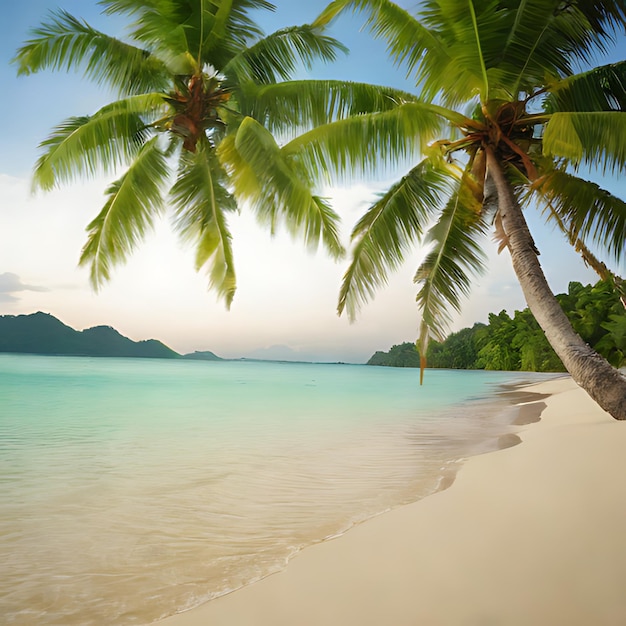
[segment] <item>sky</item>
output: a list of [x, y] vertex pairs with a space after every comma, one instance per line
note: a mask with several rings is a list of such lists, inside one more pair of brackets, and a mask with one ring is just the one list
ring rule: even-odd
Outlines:
[[[238, 287], [230, 312], [208, 288], [206, 275], [194, 271], [193, 253], [179, 243], [165, 218], [125, 264], [116, 269], [110, 282], [97, 293], [89, 285], [88, 270], [76, 265], [86, 237], [85, 228], [102, 207], [109, 178], [80, 182], [46, 193], [31, 194], [31, 171], [39, 153], [37, 147], [54, 126], [69, 116], [92, 113], [111, 99], [110, 94], [75, 74], [45, 72], [20, 78], [10, 61], [16, 50], [49, 11], [59, 6], [111, 35], [122, 36], [124, 23], [119, 17], [102, 16], [95, 0], [27, 0], [4, 7], [0, 30], [0, 119], [4, 121], [0, 142], [0, 315], [16, 315], [45, 311], [77, 330], [107, 324], [133, 340], [156, 338], [181, 353], [208, 349], [225, 358], [257, 357], [362, 363], [377, 350], [388, 350], [392, 345], [416, 339], [420, 319], [415, 301], [416, 287], [411, 280], [424, 252], [418, 248], [353, 322], [336, 314], [337, 294], [348, 260], [332, 261], [321, 248], [313, 254], [281, 230], [272, 237], [245, 208], [231, 223]], [[372, 41], [359, 16], [342, 16], [329, 32], [351, 49], [334, 64], [316, 67], [310, 76], [375, 83], [416, 91], [387, 58], [383, 43]], [[495, 244], [488, 240], [489, 272], [474, 281], [472, 294], [451, 326], [451, 332], [487, 320], [489, 312], [521, 310], [525, 304], [506, 251], [497, 256]], [[528, 216], [550, 286], [557, 293], [566, 291], [569, 281], [595, 282], [597, 278], [539, 215]], [[342, 217], [342, 238], [347, 247], [353, 224], [379, 192], [404, 173], [400, 171], [321, 190]], [[278, 11], [259, 15], [259, 22], [267, 34], [284, 26], [311, 22], [326, 4], [325, 0], [274, 0]], [[620, 181], [595, 179], [618, 196], [626, 198], [626, 185]], [[607, 60], [623, 59], [625, 46], [622, 40]], [[414, 3], [406, 0], [397, 3], [410, 10]], [[612, 267], [624, 275], [626, 268]]]

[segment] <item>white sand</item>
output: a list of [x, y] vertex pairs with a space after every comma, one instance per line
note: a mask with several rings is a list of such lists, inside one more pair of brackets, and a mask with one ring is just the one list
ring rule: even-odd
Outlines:
[[411, 505], [404, 506], [359, 525], [341, 537], [308, 548], [291, 561], [284, 571], [188, 612], [159, 622], [161, 626], [626, 626], [626, 423], [616, 422], [596, 406], [570, 379], [564, 378], [534, 386], [531, 390], [552, 393], [540, 422], [520, 427], [521, 445], [469, 459], [450, 488]]

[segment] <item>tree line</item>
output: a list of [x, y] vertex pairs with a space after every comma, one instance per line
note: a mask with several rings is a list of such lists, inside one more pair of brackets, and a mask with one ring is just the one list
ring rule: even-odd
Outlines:
[[[551, 372], [567, 371], [550, 345], [529, 309], [525, 308], [510, 316], [506, 310], [488, 315], [488, 324], [480, 323], [451, 334], [443, 342], [431, 342], [428, 348], [427, 361], [429, 367], [437, 368]], [[610, 281], [600, 281], [593, 285], [583, 285], [578, 282], [570, 282], [567, 293], [558, 294], [556, 297], [576, 332], [592, 347], [603, 356], [615, 367], [626, 366], [626, 311]], [[420, 367], [419, 353], [414, 343], [407, 342], [392, 347], [388, 352], [376, 352], [367, 363], [371, 365], [382, 365], [400, 367]]]

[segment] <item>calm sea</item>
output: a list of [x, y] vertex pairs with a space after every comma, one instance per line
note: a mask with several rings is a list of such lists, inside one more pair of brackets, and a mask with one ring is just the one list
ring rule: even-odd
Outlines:
[[417, 370], [346, 365], [72, 358], [0, 354], [0, 613], [4, 625], [72, 626], [145, 624], [197, 605], [280, 569], [299, 549], [347, 530], [352, 525], [388, 509], [431, 494], [464, 457], [495, 447], [498, 436], [508, 431], [513, 409], [497, 393], [499, 384], [539, 379], [536, 375], [486, 372], [427, 371], [425, 386], [419, 387]]

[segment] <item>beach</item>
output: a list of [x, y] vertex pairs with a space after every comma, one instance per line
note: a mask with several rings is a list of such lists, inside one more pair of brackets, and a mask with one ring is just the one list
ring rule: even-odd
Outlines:
[[477, 371], [439, 370], [429, 372], [427, 385], [420, 387], [418, 370], [357, 365], [185, 361], [161, 359], [103, 359], [0, 354], [0, 474], [5, 478], [0, 496], [0, 616], [11, 626], [134, 626], [153, 622], [198, 606], [281, 571], [294, 556], [383, 512], [420, 500], [453, 480], [461, 460], [498, 447], [503, 434], [510, 444], [518, 427], [510, 425], [518, 411], [511, 403], [522, 383], [546, 381], [555, 375]]
[[626, 423], [616, 422], [596, 405], [570, 378], [563, 377], [524, 388], [541, 396], [519, 396], [522, 404], [516, 437], [507, 436], [502, 449], [467, 459], [450, 487], [409, 505], [400, 506], [356, 526], [341, 536], [304, 549], [292, 559], [284, 570], [187, 612], [162, 620], [158, 626], [381, 626], [514, 626], [519, 625], [616, 626], [626, 624], [626, 487], [622, 484], [626, 473]]

